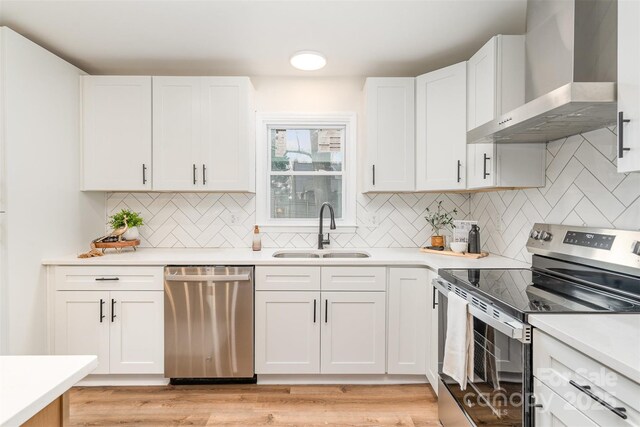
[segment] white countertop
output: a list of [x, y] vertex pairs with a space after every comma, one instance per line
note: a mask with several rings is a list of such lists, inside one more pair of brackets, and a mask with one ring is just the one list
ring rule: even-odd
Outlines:
[[270, 265], [378, 265], [401, 266], [425, 266], [436, 271], [440, 268], [530, 268], [529, 264], [519, 261], [492, 254], [485, 258], [477, 259], [443, 255], [422, 253], [416, 248], [385, 248], [339, 249], [330, 251], [343, 252], [363, 251], [370, 254], [371, 258], [287, 258], [274, 258], [273, 253], [280, 251], [302, 251], [306, 249], [264, 249], [256, 253], [249, 248], [173, 249], [147, 248], [138, 248], [138, 250], [118, 253], [109, 250], [105, 256], [85, 259], [77, 258], [76, 254], [43, 260], [44, 265], [89, 265], [93, 266], [108, 265]]
[[97, 356], [0, 356], [0, 426], [18, 426], [25, 422], [60, 396], [97, 367]]
[[634, 381], [640, 384], [640, 314], [535, 314], [529, 316], [529, 323], [535, 327], [550, 335]]

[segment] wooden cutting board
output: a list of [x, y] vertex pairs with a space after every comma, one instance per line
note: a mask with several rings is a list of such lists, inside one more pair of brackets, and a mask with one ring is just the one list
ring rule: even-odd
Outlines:
[[441, 251], [423, 248], [419, 248], [421, 252], [426, 253], [444, 255], [460, 257], [463, 257], [471, 259], [477, 259], [489, 256], [489, 252], [482, 252], [478, 254], [474, 253], [459, 253], [448, 250], [443, 250]]

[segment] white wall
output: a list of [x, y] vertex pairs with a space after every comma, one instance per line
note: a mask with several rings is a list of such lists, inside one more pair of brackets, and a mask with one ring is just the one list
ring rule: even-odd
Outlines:
[[3, 219], [6, 232], [3, 243], [5, 279], [3, 286], [1, 314], [3, 318], [3, 352], [14, 354], [37, 354], [46, 352], [46, 315], [44, 269], [40, 264], [42, 258], [75, 252], [89, 244], [88, 239], [100, 233], [104, 226], [104, 194], [80, 193], [79, 161], [80, 151], [79, 113], [80, 109], [79, 77], [83, 72], [4, 26], [1, 33], [2, 50], [3, 116], [3, 132], [0, 136], [4, 145], [4, 191], [7, 213]]

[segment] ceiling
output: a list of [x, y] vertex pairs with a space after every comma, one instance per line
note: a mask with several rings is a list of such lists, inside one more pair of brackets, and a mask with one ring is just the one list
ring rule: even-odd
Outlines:
[[[494, 34], [523, 34], [525, 27], [526, 0], [377, 0], [291, 0], [283, 1], [261, 0], [44, 0], [0, 0], [0, 24], [10, 27], [91, 74], [133, 74], [290, 76], [303, 75], [340, 76], [413, 76], [464, 60]], [[329, 63], [323, 70], [312, 72], [294, 70], [288, 62], [291, 55], [298, 50], [316, 50], [325, 54]]]

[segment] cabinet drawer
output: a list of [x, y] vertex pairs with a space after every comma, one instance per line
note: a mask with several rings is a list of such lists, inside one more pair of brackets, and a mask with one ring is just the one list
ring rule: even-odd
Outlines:
[[386, 267], [322, 267], [322, 291], [386, 291]]
[[291, 267], [269, 266], [267, 267], [255, 267], [255, 274], [256, 278], [255, 285], [256, 290], [265, 290], [284, 291], [289, 290], [293, 291], [320, 290], [320, 267]]
[[538, 380], [534, 378], [534, 392], [536, 404], [541, 405], [535, 408], [535, 427], [552, 427], [560, 425], [568, 426], [591, 427], [597, 427], [597, 424], [570, 404], [557, 394]]
[[96, 267], [83, 266], [79, 267], [56, 267], [55, 277], [56, 283], [56, 290], [163, 290], [163, 267], [142, 267], [100, 266]]
[[[640, 385], [621, 375], [591, 358], [559, 341], [537, 330], [534, 330], [534, 349], [533, 360], [534, 376], [541, 382], [545, 384], [591, 419], [600, 425], [613, 426], [633, 426], [640, 425], [640, 402], [637, 398], [640, 394]], [[617, 415], [603, 404], [595, 400], [590, 394], [594, 395], [616, 408], [625, 408], [624, 412], [626, 419]]]

